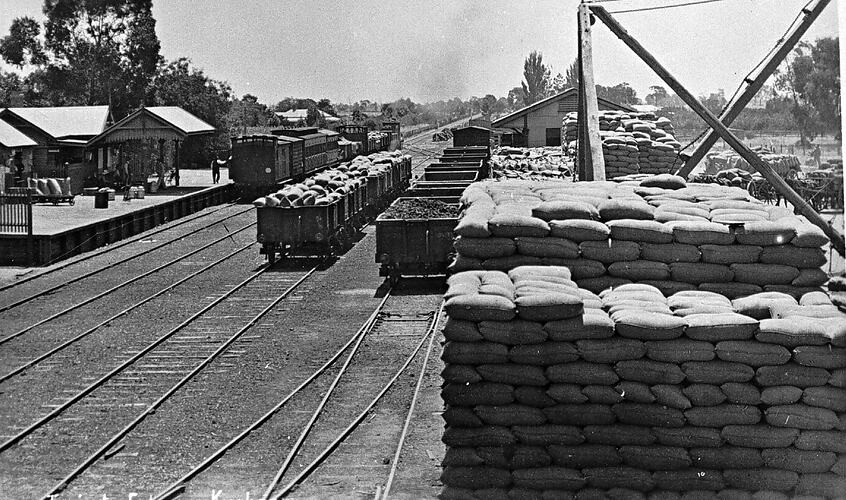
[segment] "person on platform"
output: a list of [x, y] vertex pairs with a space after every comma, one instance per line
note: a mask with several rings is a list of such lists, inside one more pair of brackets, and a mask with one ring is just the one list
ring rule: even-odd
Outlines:
[[23, 162], [22, 157], [20, 152], [16, 152], [13, 159], [14, 173], [14, 179], [16, 187], [23, 187], [27, 184], [24, 176], [25, 170], [25, 166]]
[[815, 165], [818, 170], [821, 166], [821, 151], [818, 142], [812, 152], [812, 157]]
[[227, 165], [227, 160], [222, 159], [222, 155], [218, 153], [218, 157], [214, 160], [213, 160], [211, 164], [212, 176], [213, 183], [216, 184], [219, 182], [220, 176], [220, 168]]

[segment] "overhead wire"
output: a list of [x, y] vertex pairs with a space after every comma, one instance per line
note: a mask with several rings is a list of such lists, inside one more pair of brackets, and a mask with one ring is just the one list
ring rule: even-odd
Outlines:
[[658, 10], [681, 7], [726, 1], [727, 0], [697, 0], [683, 3], [644, 7], [628, 9], [613, 11], [609, 11], [609, 14], [617, 14], [647, 11]]

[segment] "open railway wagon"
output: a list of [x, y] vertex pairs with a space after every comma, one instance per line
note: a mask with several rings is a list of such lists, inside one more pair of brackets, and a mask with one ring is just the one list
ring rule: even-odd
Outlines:
[[458, 205], [459, 198], [465, 189], [480, 178], [483, 162], [474, 160], [468, 163], [440, 164], [434, 168], [426, 167], [423, 174], [412, 182], [404, 197], [398, 199], [381, 215], [376, 219], [376, 235], [377, 239], [376, 262], [381, 264], [380, 275], [396, 280], [400, 276], [444, 274], [451, 259], [453, 231], [457, 223]]
[[387, 210], [376, 219], [376, 262], [381, 264], [380, 275], [395, 281], [401, 276], [424, 276], [444, 274], [453, 257], [453, 232], [458, 221], [458, 197], [404, 197], [396, 199]]
[[374, 154], [367, 157], [358, 157], [351, 162], [311, 176], [298, 183], [287, 184], [276, 191], [255, 200], [254, 204], [257, 208], [257, 240], [262, 246], [260, 251], [271, 263], [279, 257], [321, 257], [330, 256], [348, 247], [354, 234], [402, 192], [408, 185], [411, 172], [411, 158], [395, 152]]

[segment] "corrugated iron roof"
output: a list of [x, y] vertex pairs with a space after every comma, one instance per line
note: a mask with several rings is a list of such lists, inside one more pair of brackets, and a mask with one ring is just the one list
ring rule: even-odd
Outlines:
[[[492, 128], [496, 128], [500, 127], [509, 121], [527, 114], [534, 110], [556, 101], [562, 100], [575, 94], [578, 98], [578, 90], [574, 88], [570, 88], [558, 94], [545, 98], [530, 105], [499, 118], [491, 123]], [[626, 105], [619, 104], [599, 97], [597, 99], [599, 103], [604, 105], [608, 108], [626, 111], [635, 111]]]
[[1, 145], [7, 148], [15, 148], [37, 146], [36, 142], [18, 130], [8, 123], [0, 119], [0, 145]]
[[[291, 122], [303, 121], [307, 119], [308, 109], [294, 109], [289, 111], [279, 112], [274, 112], [277, 116]], [[327, 121], [332, 122], [340, 121], [340, 119], [321, 110], [317, 110], [320, 115]]]
[[56, 139], [75, 136], [87, 136], [92, 137], [98, 135], [105, 129], [109, 114], [109, 106], [76, 106], [54, 107], [28, 107], [6, 108], [10, 112], [41, 130]]
[[214, 133], [216, 129], [211, 125], [187, 111], [177, 106], [156, 106], [143, 108], [169, 123], [186, 134]]
[[138, 117], [146, 114], [151, 115], [153, 120], [160, 120], [174, 129], [183, 136], [201, 135], [214, 133], [216, 129], [212, 126], [199, 118], [179, 107], [173, 106], [157, 106], [138, 109], [88, 141], [89, 146], [104, 142], [110, 142], [113, 136], [116, 142], [121, 142], [120, 137], [116, 134]]
[[281, 135], [274, 135], [280, 140], [282, 140], [287, 141], [293, 143], [299, 142], [303, 142], [303, 139], [296, 137]]

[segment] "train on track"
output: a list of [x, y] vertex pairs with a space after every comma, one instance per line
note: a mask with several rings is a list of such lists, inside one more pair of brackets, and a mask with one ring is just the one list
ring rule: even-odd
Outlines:
[[246, 200], [275, 190], [287, 183], [298, 182], [314, 174], [353, 159], [357, 156], [364, 156], [381, 151], [393, 151], [402, 147], [402, 139], [398, 122], [383, 122], [382, 131], [368, 131], [366, 126], [348, 125], [340, 126], [338, 132], [314, 127], [306, 127], [272, 130], [270, 134], [252, 134], [231, 138], [231, 159], [229, 167], [229, 177], [234, 181], [238, 194]]

